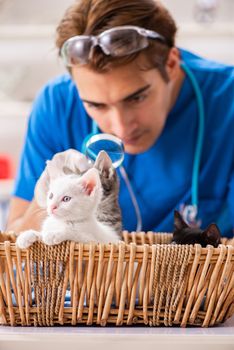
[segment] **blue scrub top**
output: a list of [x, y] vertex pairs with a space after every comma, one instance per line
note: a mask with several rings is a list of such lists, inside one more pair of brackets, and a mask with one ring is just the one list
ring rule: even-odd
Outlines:
[[[125, 155], [124, 165], [134, 190], [140, 209], [143, 221], [143, 231], [169, 232], [173, 231], [173, 211], [180, 208], [181, 203], [191, 204], [191, 182], [194, 152], [197, 139], [198, 127], [198, 110], [193, 88], [190, 82], [186, 76], [176, 102], [168, 117], [163, 131], [159, 138], [150, 149], [139, 155]], [[201, 220], [203, 229], [211, 222], [218, 223], [223, 235], [231, 237], [234, 226], [234, 68], [199, 57], [187, 51], [181, 50], [182, 59], [191, 69], [197, 80], [204, 98], [205, 110], [205, 131], [199, 178], [198, 201], [199, 209], [198, 216]], [[30, 117], [19, 169], [15, 185], [14, 195], [26, 200], [32, 200], [35, 184], [44, 168], [47, 159], [51, 159], [54, 154], [71, 148], [81, 151], [82, 141], [92, 129], [92, 120], [87, 114], [79, 97], [78, 92], [69, 75], [63, 75], [49, 82], [39, 93], [33, 105]], [[124, 229], [131, 231], [136, 229], [136, 217], [133, 205], [124, 182], [120, 176], [120, 204], [122, 211]]]

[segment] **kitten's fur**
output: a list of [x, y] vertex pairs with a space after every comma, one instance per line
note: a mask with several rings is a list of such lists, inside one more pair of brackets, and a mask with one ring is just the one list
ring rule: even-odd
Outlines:
[[49, 245], [58, 244], [66, 240], [70, 240], [78, 242], [101, 242], [103, 243], [118, 242], [119, 236], [113, 228], [97, 220], [97, 209], [100, 204], [102, 197], [102, 187], [99, 174], [97, 169], [93, 168], [88, 170], [83, 176], [71, 175], [63, 175], [54, 180], [50, 184], [47, 199], [47, 210], [48, 216], [44, 222], [40, 233], [33, 230], [23, 232], [17, 239], [17, 245], [21, 248], [27, 248], [34, 242], [39, 239]]
[[59, 153], [54, 156], [51, 161], [47, 161], [47, 165], [36, 186], [35, 191], [35, 197], [37, 202], [42, 208], [46, 208], [46, 194], [48, 191], [50, 181], [65, 174], [76, 174], [80, 176], [92, 167], [98, 169], [103, 190], [103, 195], [97, 210], [97, 217], [100, 222], [112, 226], [119, 235], [120, 239], [122, 236], [122, 216], [118, 201], [119, 189], [119, 183], [116, 171], [110, 158], [105, 151], [100, 151], [94, 164], [94, 165], [88, 161], [88, 159], [81, 153], [75, 150], [71, 149], [64, 152]]
[[216, 224], [212, 223], [204, 230], [198, 228], [190, 227], [183, 219], [179, 212], [175, 210], [174, 213], [174, 231], [173, 236], [172, 243], [181, 244], [195, 244], [197, 243], [204, 247], [209, 244], [215, 246], [213, 247], [217, 247], [221, 242], [220, 238], [221, 236], [219, 229]]
[[98, 207], [97, 216], [99, 221], [109, 225], [114, 228], [116, 232], [118, 232], [120, 238], [122, 238], [122, 219], [121, 210], [119, 206], [118, 198], [119, 192], [119, 182], [117, 174], [115, 169], [110, 158], [105, 151], [101, 151], [98, 155], [94, 165], [95, 168], [99, 170], [100, 177], [102, 185], [103, 190], [103, 194], [102, 199]]
[[50, 182], [55, 179], [66, 174], [74, 174], [81, 175], [88, 170], [91, 166], [86, 157], [81, 153], [73, 149], [69, 149], [69, 150], [55, 154], [52, 159], [47, 161], [46, 166], [44, 170], [36, 184], [34, 194], [36, 200], [38, 204], [41, 208], [46, 208], [47, 200], [47, 195], [49, 188]]

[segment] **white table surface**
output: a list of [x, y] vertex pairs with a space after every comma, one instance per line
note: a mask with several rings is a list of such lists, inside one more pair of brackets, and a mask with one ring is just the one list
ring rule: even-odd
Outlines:
[[234, 350], [234, 316], [222, 325], [210, 328], [196, 328], [192, 327], [188, 328], [166, 327], [151, 328], [149, 327], [108, 327], [104, 328], [90, 327], [46, 327], [42, 328], [26, 327], [18, 327], [0, 326], [0, 350], [9, 350], [13, 349], [22, 350], [38, 350], [36, 349], [50, 350], [54, 349], [59, 350], [70, 350], [74, 349], [87, 350], [95, 349], [96, 350], [120, 350], [130, 349], [139, 350], [161, 350], [186, 350]]

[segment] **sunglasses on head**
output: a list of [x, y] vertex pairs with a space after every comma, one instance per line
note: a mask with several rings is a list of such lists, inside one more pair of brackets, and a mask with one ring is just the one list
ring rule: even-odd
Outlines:
[[80, 35], [72, 37], [63, 43], [60, 53], [64, 63], [68, 68], [76, 65], [85, 64], [89, 61], [92, 51], [96, 46], [100, 47], [104, 54], [115, 57], [122, 57], [137, 52], [149, 46], [149, 39], [153, 40], [157, 40], [167, 45], [167, 43], [165, 38], [157, 32], [136, 26], [119, 26], [107, 30], [96, 36], [88, 35]]

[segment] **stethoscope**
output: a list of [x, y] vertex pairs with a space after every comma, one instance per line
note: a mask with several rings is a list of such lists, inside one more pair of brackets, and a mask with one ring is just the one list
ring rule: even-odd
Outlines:
[[[121, 175], [128, 189], [135, 211], [137, 219], [137, 224], [136, 231], [138, 232], [142, 230], [142, 219], [139, 207], [133, 190], [127, 174], [122, 164], [124, 157], [124, 146], [122, 141], [115, 136], [104, 133], [100, 133], [97, 124], [92, 120], [92, 132], [83, 140], [82, 151], [91, 161], [95, 161], [98, 154], [101, 150], [106, 151], [112, 161], [114, 167], [119, 169]], [[191, 204], [181, 206], [180, 211], [185, 221], [191, 225], [200, 227], [201, 223], [197, 218], [198, 210], [198, 189], [199, 173], [202, 149], [204, 134], [204, 124], [205, 120], [204, 109], [204, 104], [201, 90], [193, 73], [189, 67], [183, 62], [181, 62], [180, 66], [186, 74], [193, 88], [197, 103], [198, 111], [198, 131], [193, 163], [191, 190]]]

